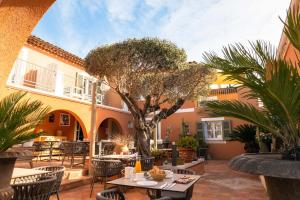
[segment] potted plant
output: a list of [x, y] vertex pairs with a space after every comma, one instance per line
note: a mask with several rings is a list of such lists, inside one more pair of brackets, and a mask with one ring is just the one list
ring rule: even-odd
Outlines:
[[246, 153], [258, 153], [260, 149], [259, 145], [257, 142], [256, 138], [256, 134], [257, 126], [256, 126], [249, 124], [242, 124], [244, 125], [240, 125], [234, 128], [233, 132], [229, 136], [228, 140], [235, 141], [239, 141], [242, 143], [244, 143], [244, 149]]
[[168, 156], [167, 152], [163, 150], [156, 149], [151, 151], [151, 156], [154, 157], [154, 161], [156, 166], [160, 166], [163, 165], [164, 161], [166, 160]]
[[198, 142], [197, 141], [194, 137], [190, 136], [182, 136], [177, 143], [179, 151], [179, 157], [181, 157], [184, 161], [185, 163], [189, 163], [193, 161], [196, 156], [196, 151], [198, 146]]
[[[232, 169], [258, 175], [264, 176], [267, 190], [270, 200], [295, 200], [300, 198], [300, 161], [298, 156], [298, 151], [300, 143], [300, 91], [299, 58], [293, 63], [289, 60], [285, 61], [274, 53], [275, 48], [268, 43], [260, 41], [253, 42], [255, 43], [250, 43], [250, 47], [246, 47], [241, 44], [231, 45], [222, 50], [224, 56], [220, 57], [214, 53], [209, 53], [205, 54], [205, 58], [206, 66], [216, 68], [229, 79], [234, 80], [240, 84], [243, 91], [244, 98], [252, 101], [259, 98], [262, 103], [263, 107], [257, 107], [251, 104], [237, 100], [208, 102], [207, 106], [213, 113], [218, 115], [238, 118], [249, 122], [268, 131], [277, 140], [276, 150], [277, 154], [259, 153], [261, 154], [246, 154], [238, 156], [230, 161], [230, 165]], [[300, 30], [299, 26], [300, 22], [300, 13], [298, 8], [288, 11], [287, 19], [284, 30], [285, 34], [296, 49], [300, 52]]]
[[23, 92], [17, 92], [9, 95], [0, 100], [0, 172], [0, 200], [11, 199], [13, 191], [10, 186], [11, 177], [14, 167], [15, 162], [18, 156], [18, 152], [13, 152], [10, 148], [14, 145], [26, 142], [34, 138], [38, 137], [41, 133], [33, 133], [36, 126], [42, 122], [49, 111], [49, 108], [44, 106], [40, 101], [31, 101], [23, 97], [27, 94]]
[[168, 127], [166, 131], [166, 135], [163, 141], [163, 148], [167, 149], [168, 147], [169, 149], [170, 143], [170, 137], [171, 131], [171, 127]]

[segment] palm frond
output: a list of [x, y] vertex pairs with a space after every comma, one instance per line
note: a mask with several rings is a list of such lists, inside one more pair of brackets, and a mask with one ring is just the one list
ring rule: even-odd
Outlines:
[[285, 25], [284, 30], [285, 35], [286, 35], [293, 45], [299, 52], [300, 50], [300, 12], [298, 8], [298, 7], [295, 6], [294, 8], [290, 9], [287, 13], [287, 17], [286, 21], [281, 20], [284, 24]]
[[0, 152], [6, 151], [7, 149], [16, 144], [22, 143], [33, 138], [38, 137], [41, 133], [33, 133], [36, 126], [41, 123], [49, 112], [50, 108], [46, 106], [44, 106], [42, 102], [36, 100], [24, 99], [26, 93], [22, 92], [18, 92], [9, 95], [3, 98], [0, 102]]

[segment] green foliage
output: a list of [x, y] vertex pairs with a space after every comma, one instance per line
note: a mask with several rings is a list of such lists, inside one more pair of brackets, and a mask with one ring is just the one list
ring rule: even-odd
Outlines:
[[25, 93], [21, 92], [17, 92], [4, 97], [0, 102], [0, 153], [5, 151], [14, 145], [22, 143], [34, 138], [38, 137], [41, 133], [33, 133], [36, 126], [42, 122], [49, 111], [48, 107], [43, 106], [42, 102], [36, 100], [31, 102], [30, 99], [24, 99]]
[[189, 127], [188, 123], [185, 122], [183, 118], [181, 124], [181, 135], [179, 136], [183, 137], [188, 135], [189, 133]]
[[182, 138], [181, 136], [177, 143], [178, 147], [186, 148], [190, 148], [196, 150], [198, 146], [198, 142], [197, 141], [194, 137], [190, 136], [183, 136]]
[[243, 143], [251, 142], [255, 142], [256, 140], [256, 132], [257, 126], [252, 125], [248, 124], [242, 124], [244, 125], [240, 125], [236, 127], [235, 127], [232, 133], [229, 137], [230, 137], [230, 140], [239, 141]]
[[[165, 119], [174, 113], [184, 104], [185, 100], [194, 98], [199, 95], [203, 95], [207, 94], [209, 84], [214, 76], [213, 70], [204, 67], [200, 64], [195, 62], [187, 62], [187, 57], [185, 51], [169, 41], [155, 38], [145, 38], [141, 39], [131, 39], [110, 45], [101, 46], [91, 51], [85, 59], [85, 67], [87, 72], [94, 76], [103, 79], [103, 84], [107, 85], [118, 94], [127, 106], [133, 117], [134, 121], [136, 135], [139, 142], [137, 142], [139, 152], [144, 155], [150, 156], [150, 148], [147, 142], [151, 134], [151, 130], [155, 128], [161, 119]], [[151, 116], [151, 120], [145, 120], [146, 116]], [[143, 102], [139, 101], [144, 98]]]
[[162, 150], [156, 149], [151, 151], [151, 156], [152, 156], [156, 159], [154, 160], [166, 159], [168, 156], [167, 152]]
[[260, 109], [248, 103], [237, 101], [224, 101], [208, 102], [207, 106], [209, 110], [218, 115], [233, 117], [245, 120], [262, 128], [269, 132], [274, 136], [280, 138], [283, 142], [283, 150], [294, 148], [299, 144], [300, 128], [300, 77], [297, 68], [294, 68], [290, 63], [275, 57], [275, 48], [267, 43], [259, 41], [250, 44], [250, 49], [240, 44], [232, 45], [223, 49], [224, 56], [220, 57], [213, 53], [209, 53], [205, 54], [206, 65], [220, 70], [222, 74], [227, 75], [228, 79], [236, 80], [244, 87], [250, 89], [243, 93], [245, 98], [252, 99], [260, 98], [265, 108]]
[[170, 141], [170, 135], [172, 131], [171, 127], [169, 126], [168, 128], [167, 126], [166, 135], [164, 139], [164, 142], [167, 143], [171, 142]]
[[285, 34], [291, 42], [296, 49], [300, 51], [300, 13], [299, 8], [295, 6], [293, 9], [289, 10], [289, 11], [287, 14], [287, 19], [285, 23], [282, 19], [281, 21], [285, 24], [284, 31]]

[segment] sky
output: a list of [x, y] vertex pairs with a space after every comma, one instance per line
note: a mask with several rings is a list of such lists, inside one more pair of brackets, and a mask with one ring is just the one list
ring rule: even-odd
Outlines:
[[270, 41], [273, 45], [278, 46], [282, 31], [283, 25], [279, 18], [285, 19], [286, 13], [289, 6], [290, 0], [57, 0], [41, 20], [34, 30], [33, 34], [70, 52], [84, 58], [90, 50], [101, 45], [110, 44], [132, 38], [155, 37], [169, 40], [177, 44], [178, 47], [185, 49], [189, 61], [201, 61], [203, 53], [211, 51], [220, 53], [223, 46], [234, 43], [239, 42], [246, 44], [248, 41], [263, 40]]

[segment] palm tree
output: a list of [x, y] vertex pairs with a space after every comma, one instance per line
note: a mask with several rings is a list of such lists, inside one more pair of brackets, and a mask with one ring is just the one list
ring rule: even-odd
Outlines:
[[[299, 66], [294, 66], [289, 62], [276, 57], [275, 50], [269, 43], [261, 41], [253, 42], [247, 47], [239, 43], [223, 48], [223, 57], [219, 57], [216, 53], [205, 53], [204, 58], [207, 66], [220, 70], [228, 79], [238, 81], [241, 86], [251, 89], [243, 94], [247, 99], [260, 99], [264, 106], [260, 109], [248, 103], [237, 101], [219, 101], [207, 103], [208, 109], [214, 113], [219, 115], [233, 117], [241, 119], [256, 125], [269, 132], [275, 137], [280, 139], [283, 143], [282, 150], [286, 152], [293, 150], [299, 145], [300, 139], [300, 77], [298, 72]], [[285, 32], [291, 33], [290, 36], [299, 47], [300, 34], [300, 16], [298, 12], [295, 14], [289, 14], [285, 28]], [[298, 30], [291, 30], [293, 28]]]
[[36, 100], [32, 101], [29, 99], [23, 99], [26, 94], [25, 92], [17, 92], [9, 95], [0, 100], [0, 153], [5, 151], [14, 145], [22, 143], [39, 136], [41, 132], [37, 133], [33, 133], [36, 126], [42, 122], [49, 111], [49, 107], [43, 106], [42, 102]]

